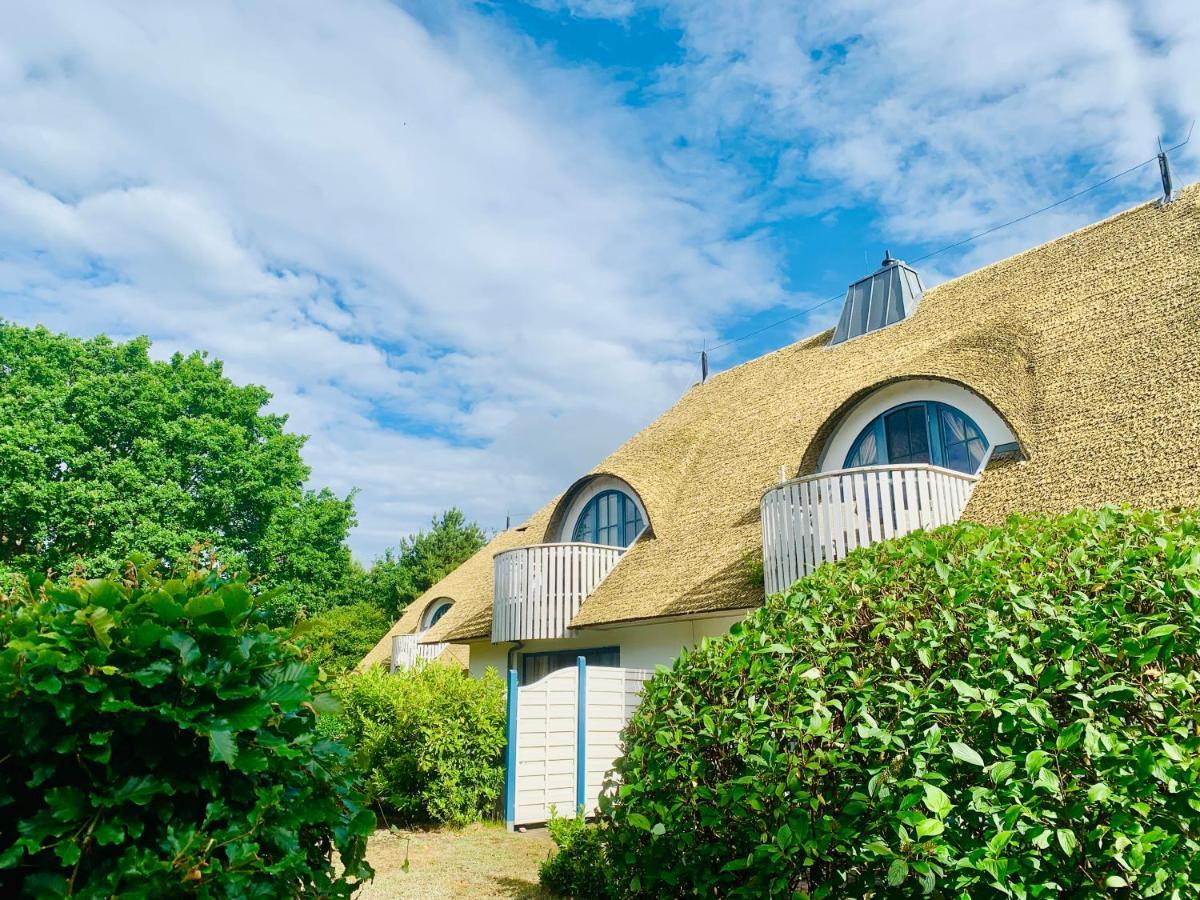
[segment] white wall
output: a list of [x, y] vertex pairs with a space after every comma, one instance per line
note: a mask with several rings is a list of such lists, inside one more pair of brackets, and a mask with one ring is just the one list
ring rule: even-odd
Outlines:
[[[519, 653], [619, 646], [621, 667], [653, 669], [658, 664], [669, 665], [683, 648], [694, 646], [704, 637], [726, 634], [733, 624], [741, 620], [742, 614], [730, 616], [646, 624], [601, 629], [595, 628], [577, 631], [577, 636], [569, 639], [526, 641], [513, 662], [520, 672]], [[489, 642], [470, 643], [470, 674], [479, 678], [489, 666], [503, 675], [507, 666], [508, 644], [493, 645]]]
[[853, 442], [870, 421], [882, 413], [900, 404], [924, 400], [940, 402], [955, 407], [972, 418], [984, 433], [990, 446], [1016, 441], [1015, 437], [1003, 419], [988, 402], [977, 394], [959, 385], [933, 379], [913, 379], [891, 383], [867, 396], [847, 413], [822, 451], [819, 471], [834, 471], [842, 469]]

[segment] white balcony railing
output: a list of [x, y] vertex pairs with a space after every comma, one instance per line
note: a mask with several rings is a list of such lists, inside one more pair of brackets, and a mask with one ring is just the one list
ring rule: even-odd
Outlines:
[[584, 543], [555, 543], [518, 548], [497, 554], [494, 559], [494, 595], [492, 642], [569, 637], [572, 631], [567, 627], [583, 602], [615, 566], [624, 552], [621, 548]]
[[784, 483], [764, 493], [761, 504], [765, 588], [768, 595], [788, 589], [797, 580], [825, 562], [840, 559], [854, 549], [920, 529], [929, 529], [958, 520], [979, 478], [937, 466], [922, 464], [873, 466], [821, 473]]
[[418, 643], [421, 634], [393, 635], [391, 649], [391, 671], [415, 666], [420, 661], [433, 661], [448, 647], [448, 643], [424, 644]]

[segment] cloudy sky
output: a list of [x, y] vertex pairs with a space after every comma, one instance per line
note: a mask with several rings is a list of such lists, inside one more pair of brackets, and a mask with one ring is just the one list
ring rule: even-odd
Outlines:
[[[1020, 0], [1005, 3], [748, 0], [537, 0], [533, 2], [322, 0], [181, 3], [0, 0], [0, 317], [81, 335], [151, 336], [157, 355], [205, 348], [239, 381], [266, 384], [295, 430], [311, 435], [305, 454], [315, 486], [360, 490], [354, 548], [364, 561], [454, 503], [490, 530], [527, 515], [678, 398], [697, 377], [697, 353], [819, 303], [875, 267], [885, 247], [909, 261], [1054, 201], [1153, 156], [1157, 135], [1175, 144], [1200, 112], [1200, 19], [1185, 0], [1140, 3]], [[1052, 211], [919, 263], [933, 284], [1156, 195], [1157, 169], [1152, 164]], [[713, 368], [727, 367], [830, 325], [836, 302], [715, 352]], [[1179, 182], [1200, 178], [1200, 135], [1174, 157]]]

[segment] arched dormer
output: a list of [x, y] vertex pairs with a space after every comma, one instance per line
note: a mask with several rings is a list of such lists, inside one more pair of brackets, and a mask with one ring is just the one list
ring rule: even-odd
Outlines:
[[870, 392], [837, 417], [821, 443], [816, 470], [822, 472], [873, 465], [930, 464], [973, 475], [978, 473], [988, 456], [998, 448], [1011, 448], [1018, 440], [1002, 415], [984, 398], [960, 384], [936, 379], [921, 378], [895, 381]]
[[421, 617], [419, 631], [425, 632], [438, 622], [452, 607], [454, 601], [448, 597], [440, 597], [428, 604]]
[[963, 514], [989, 457], [1000, 451], [1020, 455], [1014, 434], [1002, 415], [983, 397], [961, 384], [930, 378], [914, 378], [889, 382], [851, 398], [817, 432], [809, 446], [799, 478], [784, 481], [764, 493], [761, 504], [763, 532], [764, 587], [769, 595], [785, 589], [822, 564], [841, 559], [858, 547], [955, 522]]
[[644, 505], [637, 493], [628, 483], [612, 475], [600, 474], [585, 477], [572, 486], [563, 497], [547, 529], [546, 541], [559, 543], [580, 542], [627, 548], [649, 527], [650, 522]]

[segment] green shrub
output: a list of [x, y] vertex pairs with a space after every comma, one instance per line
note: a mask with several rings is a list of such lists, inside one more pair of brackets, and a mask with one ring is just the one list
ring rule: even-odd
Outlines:
[[391, 617], [373, 602], [361, 601], [350, 605], [334, 607], [314, 616], [303, 624], [303, 641], [310, 650], [310, 659], [330, 675], [341, 675], [352, 669], [374, 646], [393, 624]]
[[348, 675], [338, 682], [335, 692], [343, 707], [342, 728], [363, 777], [364, 789], [371, 800], [379, 803], [402, 824], [435, 823], [463, 825], [493, 811], [502, 792], [505, 708], [503, 683], [492, 669], [482, 679], [471, 679], [461, 669], [433, 663], [391, 673], [379, 666], [365, 673]]
[[605, 801], [608, 849], [621, 890], [634, 894], [888, 896], [1193, 896], [1200, 895], [1200, 671], [1200, 519], [1195, 512], [1151, 513], [1107, 509], [1053, 518], [1014, 519], [1002, 527], [958, 526], [877, 545], [821, 569], [752, 615], [728, 637], [703, 644], [653, 680], [625, 733], [627, 752], [616, 767], [623, 784]]
[[[164, 582], [131, 567], [125, 579], [49, 582], [24, 587], [0, 600], [0, 753], [0, 885], [8, 895], [97, 897], [124, 896], [283, 897], [350, 896], [358, 880], [371, 874], [362, 857], [375, 817], [360, 807], [347, 785], [330, 773], [347, 753], [339, 746], [316, 740], [313, 702], [318, 670], [301, 659], [301, 649], [254, 620], [246, 584], [204, 571]], [[346, 871], [340, 873], [331, 856], [336, 851]]]
[[608, 900], [611, 894], [608, 888], [608, 866], [601, 830], [593, 825], [588, 825], [582, 816], [567, 818], [553, 815], [547, 826], [558, 851], [541, 864], [539, 870], [539, 882], [555, 895], [582, 900]]

